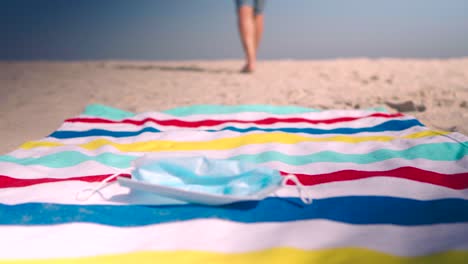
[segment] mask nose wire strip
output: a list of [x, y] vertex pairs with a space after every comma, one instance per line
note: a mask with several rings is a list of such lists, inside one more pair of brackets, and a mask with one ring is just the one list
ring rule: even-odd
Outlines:
[[284, 177], [282, 185], [285, 186], [286, 186], [287, 181], [289, 180], [293, 181], [297, 189], [302, 202], [305, 204], [311, 204], [313, 200], [309, 193], [304, 194], [306, 187], [298, 180], [297, 176], [290, 174], [288, 174], [288, 175]]
[[[76, 193], [75, 199], [79, 201], [86, 201], [90, 198], [96, 193], [100, 190], [108, 185], [110, 185], [109, 184], [109, 182], [121, 174], [122, 174], [122, 172], [118, 172], [109, 176], [102, 181], [100, 183], [97, 187], [93, 188], [89, 188], [83, 189]], [[84, 193], [88, 193], [87, 195], [83, 196]], [[111, 184], [113, 184], [114, 183], [110, 183]]]

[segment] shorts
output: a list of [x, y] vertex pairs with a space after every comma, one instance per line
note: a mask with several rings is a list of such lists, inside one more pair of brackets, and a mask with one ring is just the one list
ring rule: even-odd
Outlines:
[[237, 9], [244, 5], [252, 6], [254, 9], [255, 14], [262, 14], [264, 9], [265, 1], [263, 0], [237, 0], [235, 1], [236, 3]]

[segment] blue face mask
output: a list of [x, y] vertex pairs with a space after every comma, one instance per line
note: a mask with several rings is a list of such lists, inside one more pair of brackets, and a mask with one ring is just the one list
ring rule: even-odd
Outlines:
[[[137, 159], [133, 163], [132, 179], [118, 177], [119, 184], [132, 189], [151, 193], [185, 202], [213, 205], [219, 205], [242, 201], [261, 200], [282, 186], [288, 178], [293, 180], [298, 187], [303, 187], [294, 176], [282, 177], [278, 171], [250, 163], [233, 160], [208, 159], [204, 157], [164, 158], [151, 157], [149, 154]], [[305, 199], [301, 197], [304, 203], [310, 203], [311, 199]]]

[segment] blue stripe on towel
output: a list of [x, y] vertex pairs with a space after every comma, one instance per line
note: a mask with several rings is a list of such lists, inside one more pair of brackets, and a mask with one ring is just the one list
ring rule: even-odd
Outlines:
[[[401, 131], [416, 126], [423, 126], [418, 120], [414, 119], [408, 120], [391, 120], [375, 126], [360, 128], [342, 128], [328, 129], [306, 128], [261, 128], [257, 127], [241, 128], [230, 126], [219, 129], [209, 129], [204, 131], [215, 132], [227, 130], [244, 133], [254, 131], [274, 132], [276, 131], [288, 133], [301, 133], [318, 135], [327, 134], [353, 134], [367, 132]], [[75, 138], [95, 136], [122, 137], [128, 137], [137, 136], [145, 132], [154, 133], [158, 133], [162, 131], [152, 127], [146, 127], [137, 131], [115, 131], [99, 129], [95, 129], [84, 131], [70, 131], [64, 130], [60, 131], [56, 131], [48, 136], [59, 139]], [[195, 130], [199, 130], [197, 127]]]
[[301, 220], [324, 219], [352, 224], [390, 224], [408, 226], [447, 223], [468, 222], [468, 200], [458, 199], [446, 199], [423, 201], [410, 199], [380, 196], [349, 196], [313, 200], [312, 204], [307, 206], [302, 204], [299, 198], [268, 198], [260, 202], [244, 202], [226, 206], [214, 207], [190, 204], [186, 205], [154, 206], [132, 205], [78, 205], [35, 203], [29, 203], [14, 205], [0, 204], [0, 225], [45, 225], [83, 222], [122, 227], [129, 227], [206, 218], [216, 218], [245, 223], [268, 222], [283, 222]]

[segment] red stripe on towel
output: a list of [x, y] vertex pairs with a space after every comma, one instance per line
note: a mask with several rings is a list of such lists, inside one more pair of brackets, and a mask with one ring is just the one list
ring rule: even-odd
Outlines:
[[[99, 182], [114, 174], [105, 174], [103, 175], [77, 176], [65, 178], [48, 178], [26, 179], [21, 179], [10, 177], [11, 176], [0, 175], [0, 188], [19, 187], [24, 187], [37, 184], [48, 183], [67, 181], [76, 181], [95, 182]], [[130, 178], [130, 174], [120, 174], [120, 176]], [[114, 181], [114, 179], [110, 181]]]
[[[394, 177], [442, 186], [448, 188], [460, 190], [468, 188], [468, 173], [448, 174], [443, 174], [411, 167], [403, 167], [386, 171], [367, 171], [345, 170], [330, 173], [313, 175], [307, 174], [295, 174], [302, 184], [309, 186], [339, 181], [347, 181], [375, 177]], [[65, 178], [48, 178], [26, 179], [20, 179], [4, 175], [0, 175], [0, 188], [23, 187], [38, 184], [65, 181], [73, 181], [100, 182], [113, 174], [106, 174], [104, 175], [76, 176]], [[120, 176], [130, 178], [130, 174], [121, 174]], [[281, 172], [282, 175], [287, 175], [290, 173], [285, 172]], [[293, 184], [292, 182], [288, 181], [288, 184]]]
[[[292, 174], [297, 176], [300, 182], [305, 185], [314, 185], [328, 183], [330, 182], [354, 180], [380, 176], [400, 178], [447, 187], [453, 189], [460, 190], [468, 188], [468, 173], [448, 174], [443, 174], [412, 167], [401, 167], [392, 170], [382, 171], [368, 171], [346, 170], [323, 174], [310, 175], [306, 174]], [[294, 185], [293, 181], [288, 181], [287, 184]], [[281, 171], [282, 175], [287, 175], [288, 173]]]
[[289, 123], [329, 124], [343, 122], [347, 122], [365, 118], [373, 117], [394, 118], [404, 116], [400, 113], [391, 114], [381, 113], [375, 113], [370, 115], [359, 117], [344, 117], [320, 120], [313, 120], [302, 118], [268, 118], [257, 120], [238, 120], [234, 119], [230, 120], [211, 120], [211, 119], [196, 121], [186, 121], [174, 119], [166, 120], [160, 120], [152, 118], [146, 118], [142, 120], [125, 119], [117, 121], [99, 118], [72, 118], [65, 120], [65, 122], [78, 123], [76, 122], [85, 123], [95, 123], [118, 124], [122, 123], [136, 125], [138, 126], [143, 125], [148, 122], [152, 122], [160, 125], [167, 126], [189, 127], [192, 128], [203, 126], [214, 126], [226, 123], [239, 123], [248, 124], [253, 123], [259, 125], [269, 125], [280, 122]]

